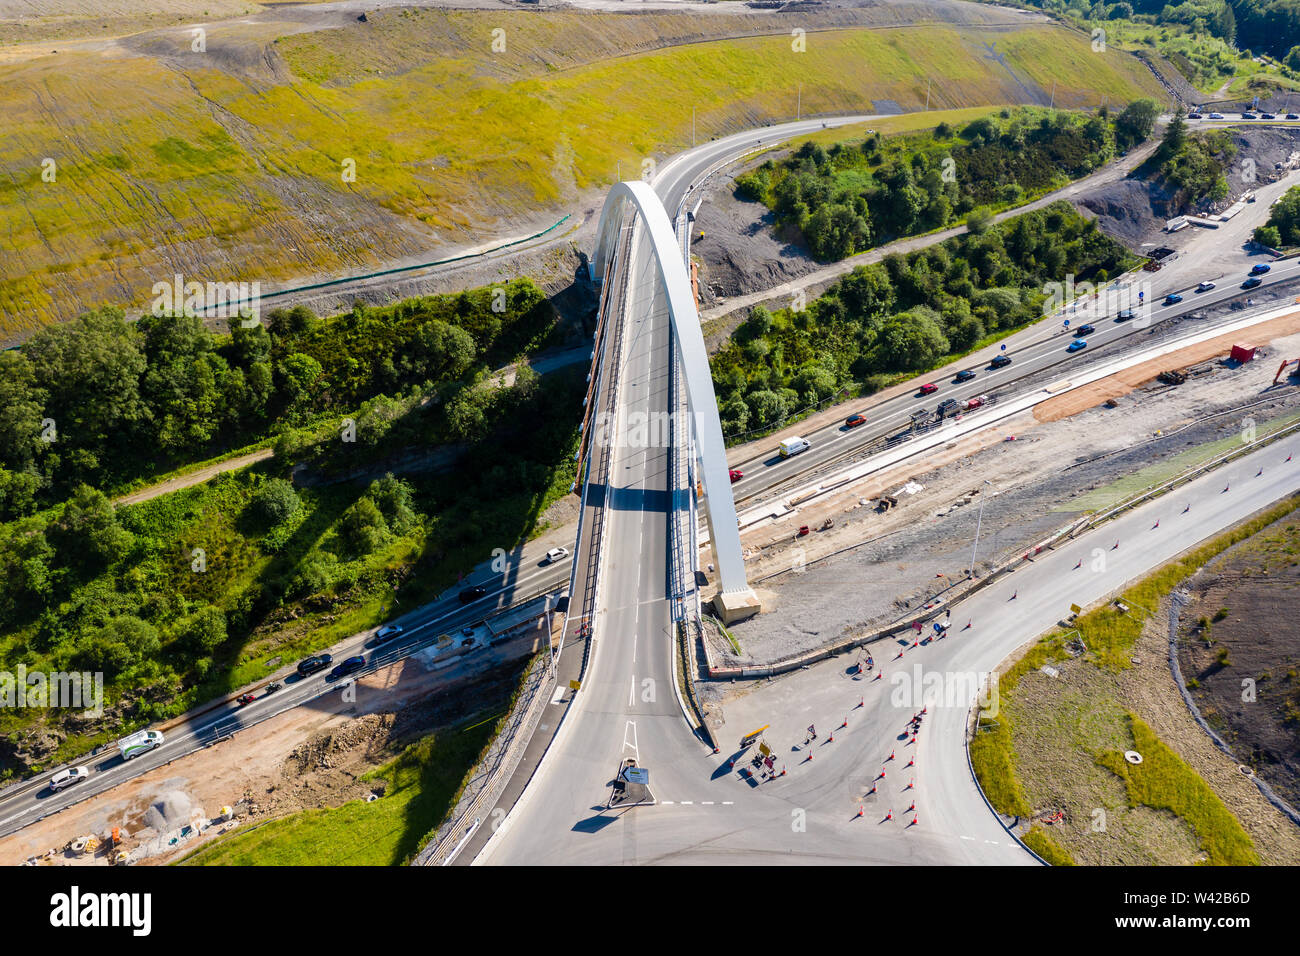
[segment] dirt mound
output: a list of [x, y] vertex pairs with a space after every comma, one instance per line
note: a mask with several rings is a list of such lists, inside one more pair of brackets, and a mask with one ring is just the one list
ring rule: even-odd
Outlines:
[[393, 714], [370, 714], [337, 728], [317, 734], [293, 750], [285, 762], [285, 777], [291, 780], [302, 777], [312, 772], [330, 770], [359, 758], [364, 759], [388, 743], [395, 718]]

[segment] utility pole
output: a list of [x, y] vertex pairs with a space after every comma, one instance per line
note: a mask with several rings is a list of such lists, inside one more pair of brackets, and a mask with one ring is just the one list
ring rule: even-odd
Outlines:
[[[980, 533], [982, 525], [982, 515], [986, 494], [981, 491], [980, 506], [977, 522], [977, 526], [971, 560], [969, 574], [973, 576]], [[986, 479], [983, 484], [991, 487], [991, 481]]]
[[1051, 100], [1049, 108], [1054, 108], [1054, 95], [1056, 83], [1054, 79], [1051, 94]]
[[798, 86], [797, 101], [797, 120], [801, 119], [801, 82]]
[[696, 144], [696, 109], [693, 105], [692, 112], [692, 148], [694, 148]]
[[931, 81], [927, 78], [927, 89], [926, 96], [925, 111], [928, 111], [930, 99], [931, 85]]

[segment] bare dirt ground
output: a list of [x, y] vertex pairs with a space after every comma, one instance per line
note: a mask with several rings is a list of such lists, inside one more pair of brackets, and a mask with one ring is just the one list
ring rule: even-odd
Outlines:
[[[989, 431], [952, 443], [923, 464], [906, 462], [837, 493], [817, 499], [779, 519], [754, 526], [742, 534], [751, 582], [757, 584], [768, 611], [731, 629], [743, 651], [738, 658], [728, 645], [711, 645], [723, 663], [772, 661], [893, 620], [938, 592], [969, 566], [984, 479], [994, 484], [984, 507], [978, 561], [982, 564], [1020, 550], [1070, 522], [1084, 509], [1072, 500], [1186, 449], [1239, 434], [1242, 404], [1263, 402], [1249, 412], [1260, 425], [1300, 408], [1300, 389], [1292, 379], [1272, 389], [1276, 362], [1269, 359], [1233, 368], [1212, 362], [1207, 372], [1174, 389], [1149, 380], [1146, 385], [1124, 385], [1117, 409], [1102, 407], [1098, 396], [1067, 419], [1040, 421], [1026, 412]], [[1300, 335], [1292, 334], [1269, 343], [1274, 355], [1300, 354]], [[796, 540], [795, 531], [801, 523], [815, 527], [830, 516], [836, 527]], [[872, 507], [883, 490], [899, 498], [899, 506], [882, 515]], [[1210, 343], [1196, 353], [1202, 359], [1212, 358], [1223, 347]]]
[[1204, 718], [1233, 751], [1238, 762], [1251, 766], [1291, 806], [1300, 806], [1300, 636], [1294, 627], [1300, 575], [1300, 517], [1284, 520], [1226, 552], [1187, 581], [1188, 602], [1179, 613], [1179, 658], [1183, 675]]
[[[70, 840], [89, 833], [104, 835], [114, 827], [122, 828], [127, 849], [156, 846], [158, 851], [138, 862], [165, 863], [228, 831], [312, 807], [332, 807], [370, 794], [381, 782], [360, 782], [361, 775], [395, 756], [401, 746], [437, 727], [455, 723], [476, 712], [482, 700], [494, 699], [501, 683], [517, 680], [522, 660], [545, 646], [540, 629], [496, 646], [480, 649], [450, 668], [428, 669], [420, 653], [361, 679], [353, 704], [333, 694], [256, 724], [232, 738], [142, 775], [100, 796], [90, 798], [0, 841], [0, 865], [15, 865], [35, 856], [52, 865], [102, 865], [107, 863], [105, 852], [80, 857], [63, 849]], [[195, 836], [180, 838], [177, 830], [195, 818], [216, 818], [222, 806], [234, 807], [235, 825], [217, 824]]]
[[127, 505], [142, 502], [169, 493], [203, 483], [220, 473], [242, 468], [273, 456], [273, 450], [268, 448], [220, 461], [188, 473], [171, 478], [157, 484], [114, 500], [115, 505]]

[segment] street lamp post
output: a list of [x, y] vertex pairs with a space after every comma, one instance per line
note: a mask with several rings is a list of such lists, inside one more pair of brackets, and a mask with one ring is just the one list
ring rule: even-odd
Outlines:
[[[986, 495], [981, 493], [980, 505], [977, 522], [977, 528], [975, 536], [969, 572], [969, 576], [973, 576], [980, 533], [982, 525], [982, 514]], [[984, 485], [991, 487], [991, 482], [988, 480], [984, 480]]]

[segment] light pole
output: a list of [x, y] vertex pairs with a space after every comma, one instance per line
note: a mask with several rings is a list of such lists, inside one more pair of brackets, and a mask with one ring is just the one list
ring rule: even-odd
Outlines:
[[[985, 493], [981, 492], [980, 505], [977, 522], [977, 528], [975, 536], [970, 567], [968, 575], [973, 577], [980, 532], [982, 525], [982, 515], [984, 503], [986, 497]], [[983, 484], [991, 487], [991, 481], [985, 479]]]

